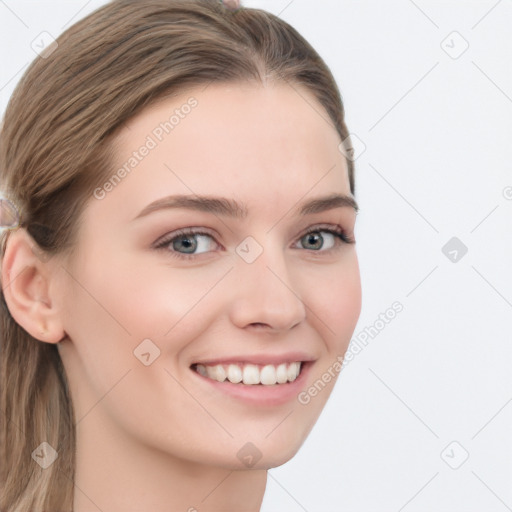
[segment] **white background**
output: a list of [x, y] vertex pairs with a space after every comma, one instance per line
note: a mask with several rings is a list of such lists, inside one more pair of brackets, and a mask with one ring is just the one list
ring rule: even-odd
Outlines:
[[[371, 325], [397, 300], [405, 307], [345, 368], [321, 418], [297, 456], [288, 463], [270, 471], [263, 511], [354, 512], [501, 512], [512, 509], [512, 347], [512, 166], [510, 155], [512, 128], [512, 1], [466, 1], [245, 0], [244, 6], [263, 8], [281, 16], [308, 39], [331, 67], [344, 98], [348, 128], [366, 147], [356, 160], [356, 197], [361, 207], [356, 230], [363, 288], [363, 310], [354, 337]], [[106, 2], [78, 0], [64, 2], [0, 0], [1, 67], [0, 73], [0, 108], [2, 112], [24, 68], [35, 56], [30, 43], [44, 30], [57, 37], [66, 27]], [[441, 249], [454, 236], [467, 247], [468, 253], [453, 263]]]

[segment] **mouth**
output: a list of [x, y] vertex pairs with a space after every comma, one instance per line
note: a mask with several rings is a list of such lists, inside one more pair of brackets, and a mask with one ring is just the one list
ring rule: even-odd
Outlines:
[[220, 383], [227, 382], [234, 384], [250, 386], [278, 386], [293, 382], [300, 376], [306, 362], [302, 361], [294, 361], [275, 364], [256, 364], [239, 362], [235, 362], [220, 364], [202, 364], [196, 363], [191, 366], [192, 370], [206, 378]]
[[270, 408], [288, 405], [296, 400], [300, 392], [307, 384], [309, 372], [315, 361], [310, 359], [304, 360], [300, 355], [285, 358], [287, 359], [273, 358], [266, 360], [259, 357], [250, 358], [250, 362], [244, 361], [237, 362], [237, 359], [211, 361], [191, 364], [190, 368], [201, 384], [216, 391], [220, 395], [251, 406]]

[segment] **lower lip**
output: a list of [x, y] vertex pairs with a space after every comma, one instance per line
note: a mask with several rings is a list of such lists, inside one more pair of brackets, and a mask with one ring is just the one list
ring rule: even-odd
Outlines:
[[228, 381], [220, 382], [214, 380], [203, 376], [194, 370], [190, 370], [207, 384], [209, 384], [219, 391], [238, 399], [254, 405], [267, 406], [279, 406], [295, 400], [302, 389], [313, 362], [302, 362], [301, 372], [295, 381], [282, 384], [269, 385], [245, 385], [241, 383], [235, 384]]

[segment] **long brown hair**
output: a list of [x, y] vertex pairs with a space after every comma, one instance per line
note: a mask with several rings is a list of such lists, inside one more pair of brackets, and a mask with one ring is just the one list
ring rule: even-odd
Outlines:
[[[32, 237], [39, 254], [47, 258], [71, 250], [75, 243], [80, 217], [95, 188], [111, 176], [113, 168], [113, 139], [122, 124], [163, 96], [180, 92], [194, 86], [216, 82], [252, 81], [258, 83], [269, 78], [307, 87], [323, 106], [342, 141], [348, 138], [341, 95], [329, 69], [316, 52], [295, 29], [274, 15], [258, 9], [227, 10], [218, 0], [114, 0], [72, 26], [57, 39], [57, 47], [36, 59], [22, 77], [9, 102], [0, 135], [0, 186], [4, 196], [17, 205], [21, 216], [20, 229], [26, 229]], [[74, 485], [75, 421], [66, 376], [56, 345], [42, 342], [29, 335], [11, 316], [4, 297], [4, 282], [0, 299], [1, 334], [0, 343], [0, 512], [72, 511]], [[45, 470], [35, 463], [30, 454], [45, 440], [58, 451], [57, 460]], [[350, 188], [354, 194], [354, 164], [348, 159]], [[0, 257], [5, 254], [8, 232], [2, 232]]]

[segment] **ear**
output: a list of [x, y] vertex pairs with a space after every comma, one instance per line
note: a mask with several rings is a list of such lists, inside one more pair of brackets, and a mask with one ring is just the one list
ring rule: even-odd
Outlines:
[[41, 251], [28, 232], [23, 227], [9, 233], [2, 262], [1, 277], [2, 287], [6, 303], [13, 318], [25, 331], [38, 340], [49, 343], [58, 343], [65, 336], [56, 302], [52, 301], [51, 292], [56, 289], [56, 273], [59, 268], [55, 261], [41, 257]]

